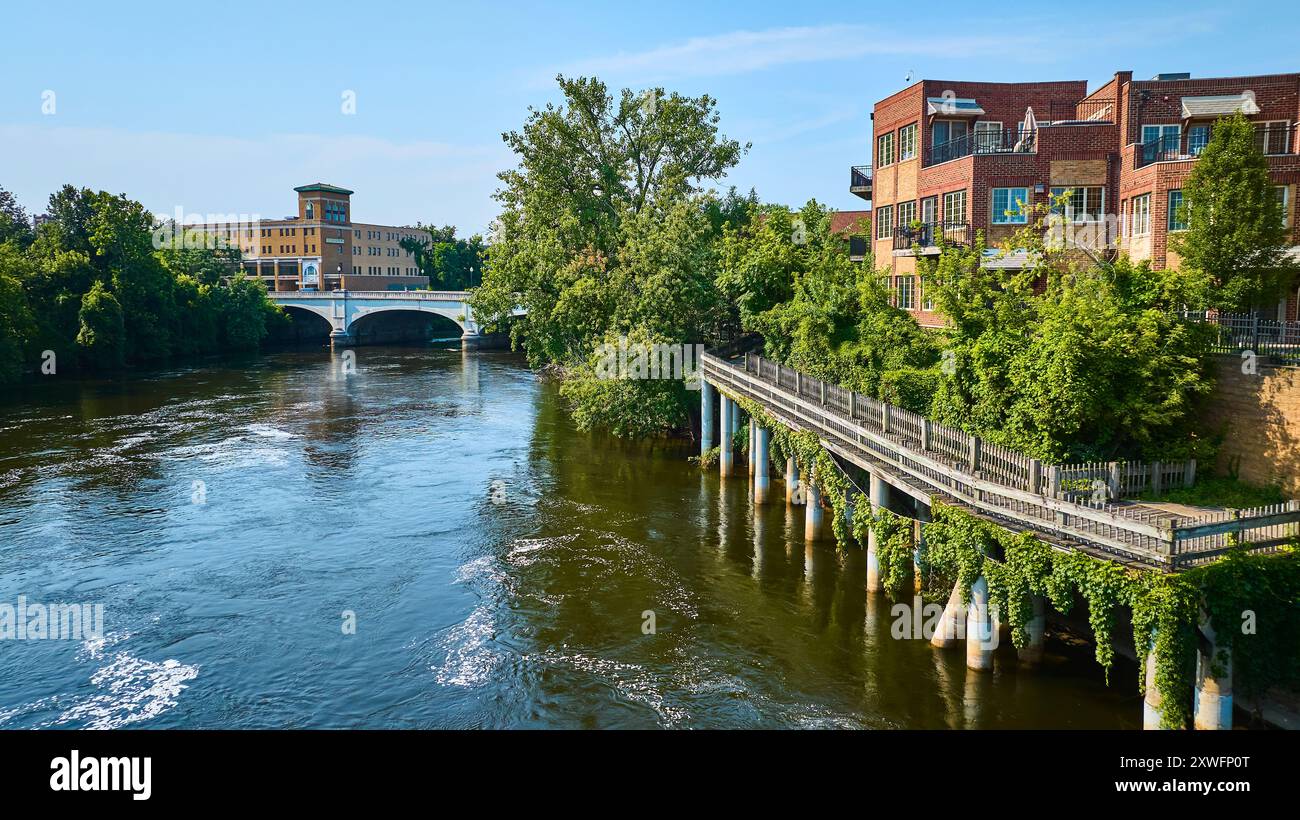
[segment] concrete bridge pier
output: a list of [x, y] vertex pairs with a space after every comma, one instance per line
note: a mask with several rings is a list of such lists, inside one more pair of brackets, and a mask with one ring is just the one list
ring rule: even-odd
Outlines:
[[725, 394], [720, 394], [720, 475], [723, 479], [729, 476], [734, 472], [734, 454], [732, 440], [736, 415], [736, 403]]
[[796, 460], [792, 455], [786, 459], [785, 483], [786, 503], [789, 505], [796, 505], [799, 501], [799, 474]]
[[820, 540], [824, 515], [821, 506], [820, 490], [817, 485], [816, 465], [809, 465], [809, 479], [806, 484], [805, 493], [805, 542], [812, 542]]
[[1230, 649], [1217, 646], [1215, 633], [1208, 618], [1203, 618], [1200, 628], [1202, 634], [1208, 641], [1208, 647], [1198, 648], [1196, 664], [1196, 681], [1193, 699], [1194, 728], [1200, 730], [1227, 730], [1232, 728], [1232, 659]]
[[334, 348], [357, 346], [357, 338], [355, 334], [346, 330], [334, 329], [330, 335], [330, 345]]
[[[868, 529], [868, 541], [866, 551], [866, 588], [869, 593], [878, 593], [884, 591], [878, 556], [878, 541], [875, 526]], [[875, 473], [871, 473], [869, 477], [869, 499], [872, 516], [876, 516], [888, 504], [888, 485]]]
[[1161, 724], [1162, 714], [1162, 698], [1156, 686], [1156, 666], [1157, 662], [1154, 648], [1156, 634], [1153, 630], [1145, 665], [1145, 690], [1143, 708], [1143, 730], [1158, 730], [1163, 728]]
[[756, 474], [755, 469], [757, 437], [757, 424], [751, 416], [748, 421], [747, 452], [747, 461], [748, 471], [752, 480]]
[[714, 431], [714, 411], [717, 400], [717, 392], [713, 385], [706, 381], [702, 380], [701, 387], [701, 455], [706, 454], [714, 445], [713, 441]]
[[991, 609], [987, 580], [982, 575], [971, 585], [969, 605], [967, 609], [966, 640], [966, 659], [968, 668], [977, 671], [987, 671], [993, 669], [993, 652], [997, 644], [999, 627]]
[[754, 454], [752, 468], [754, 495], [754, 504], [759, 505], [765, 504], [769, 501], [770, 487], [770, 431], [754, 423], [754, 442], [751, 450]]
[[954, 586], [943, 611], [936, 629], [931, 639], [931, 645], [940, 649], [953, 647], [958, 643], [964, 631], [967, 614], [967, 606], [963, 602], [962, 590], [959, 581]]
[[914, 541], [915, 547], [913, 555], [913, 588], [916, 593], [922, 593], [924, 586], [924, 579], [921, 566], [924, 555], [925, 545], [925, 525], [931, 521], [931, 511], [929, 505], [917, 502], [915, 506], [916, 510], [915, 536]]
[[1041, 663], [1044, 655], [1044, 646], [1046, 619], [1046, 607], [1044, 599], [1037, 595], [1032, 595], [1033, 615], [1025, 627], [1028, 634], [1028, 642], [1026, 646], [1018, 649], [1018, 657], [1021, 663], [1030, 667], [1036, 666]]

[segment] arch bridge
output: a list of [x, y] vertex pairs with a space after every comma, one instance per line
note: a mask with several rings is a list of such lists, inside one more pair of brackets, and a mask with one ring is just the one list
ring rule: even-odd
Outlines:
[[[331, 326], [330, 342], [336, 346], [351, 346], [358, 342], [357, 323], [363, 319], [381, 314], [398, 312], [432, 314], [451, 321], [461, 330], [461, 339], [467, 343], [475, 343], [482, 338], [479, 325], [468, 302], [469, 293], [465, 291], [354, 291], [339, 290], [323, 292], [301, 291], [268, 293], [271, 300], [282, 307], [306, 311], [325, 319]], [[513, 315], [522, 315], [522, 311], [517, 309]]]

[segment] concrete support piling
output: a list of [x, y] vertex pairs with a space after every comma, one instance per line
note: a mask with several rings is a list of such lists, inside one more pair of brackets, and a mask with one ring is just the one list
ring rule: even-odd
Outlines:
[[986, 671], [993, 669], [993, 649], [996, 648], [998, 637], [998, 625], [991, 610], [987, 580], [982, 575], [971, 585], [969, 605], [967, 609], [966, 640], [966, 653], [967, 667], [972, 670]]
[[1032, 617], [1026, 625], [1026, 630], [1028, 634], [1028, 641], [1027, 645], [1018, 649], [1018, 657], [1021, 663], [1031, 667], [1040, 664], [1044, 655], [1044, 648], [1046, 617], [1046, 607], [1044, 599], [1037, 595], [1032, 595]]
[[916, 519], [915, 547], [913, 557], [913, 586], [916, 593], [922, 592], [924, 587], [924, 579], [922, 571], [922, 564], [925, 552], [925, 525], [931, 521], [931, 511], [929, 505], [917, 503], [916, 508], [917, 521]]
[[948, 648], [954, 646], [959, 642], [962, 628], [967, 618], [967, 608], [963, 601], [962, 589], [959, 581], [953, 588], [931, 640], [931, 645], [937, 648]]
[[823, 513], [820, 503], [820, 493], [816, 483], [816, 475], [815, 466], [809, 466], [809, 479], [806, 486], [805, 499], [806, 508], [805, 513], [805, 541], [812, 542], [820, 540], [823, 523]]
[[714, 445], [715, 406], [717, 401], [717, 391], [709, 382], [703, 381], [701, 387], [701, 455], [707, 453]]
[[[1145, 690], [1143, 708], [1143, 730], [1159, 730], [1164, 728], [1161, 724], [1163, 714], [1162, 709], [1162, 698], [1156, 686], [1156, 655], [1152, 648], [1147, 655], [1145, 666]], [[1153, 648], [1155, 641], [1155, 636], [1153, 633], [1151, 642]]]
[[[869, 593], [876, 593], [884, 591], [878, 556], [877, 536], [874, 526], [868, 530], [868, 540], [866, 552], [866, 588]], [[877, 474], [871, 473], [869, 483], [869, 499], [873, 516], [878, 515], [887, 503], [887, 485]]]
[[1196, 682], [1193, 697], [1194, 728], [1200, 730], [1226, 730], [1232, 728], [1232, 659], [1230, 650], [1217, 645], [1214, 631], [1207, 617], [1201, 621], [1201, 634], [1208, 639], [1208, 645], [1198, 649], [1196, 664]]
[[755, 504], [765, 504], [769, 501], [770, 487], [770, 473], [769, 469], [770, 453], [770, 431], [755, 424], [753, 476]]
[[786, 501], [788, 505], [794, 505], [800, 503], [799, 480], [799, 474], [796, 459], [792, 456], [786, 459], [785, 485]]
[[751, 478], [756, 475], [755, 466], [757, 458], [757, 424], [751, 416], [748, 422], [748, 434], [747, 439], [748, 453], [747, 457], [749, 474]]
[[723, 393], [720, 398], [721, 409], [720, 414], [720, 475], [725, 478], [731, 475], [734, 469], [734, 453], [732, 444], [735, 416], [735, 403]]

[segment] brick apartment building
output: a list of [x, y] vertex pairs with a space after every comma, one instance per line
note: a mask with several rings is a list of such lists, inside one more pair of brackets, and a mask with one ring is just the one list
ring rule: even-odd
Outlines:
[[242, 251], [244, 272], [264, 280], [269, 290], [402, 290], [428, 287], [428, 277], [420, 274], [412, 254], [400, 247], [401, 238], [421, 236], [415, 228], [352, 222], [351, 190], [323, 183], [316, 183], [295, 188], [298, 195], [297, 214], [278, 220], [262, 220], [257, 223], [212, 223], [185, 227], [218, 236]]
[[[1135, 260], [1149, 259], [1154, 268], [1177, 267], [1179, 258], [1168, 246], [1168, 233], [1183, 228], [1176, 220], [1182, 185], [1207, 142], [1214, 120], [1241, 111], [1257, 124], [1257, 142], [1266, 156], [1295, 242], [1300, 171], [1296, 128], [1300, 118], [1300, 74], [1192, 80], [1188, 74], [1163, 74], [1146, 81], [1133, 81], [1131, 72], [1121, 72], [1089, 95], [1085, 81], [1037, 83], [990, 83], [923, 80], [877, 103], [873, 112], [874, 166], [852, 167], [850, 192], [873, 202], [871, 247], [877, 268], [889, 269], [898, 304], [915, 313], [922, 324], [941, 325], [916, 276], [916, 256], [938, 255], [937, 236], [959, 243], [971, 242], [981, 230], [990, 249], [999, 246], [1028, 220], [1016, 203], [1037, 204], [1072, 189], [1067, 220], [1077, 224], [1103, 224], [1109, 215], [1118, 218], [1117, 248]], [[1294, 283], [1274, 318], [1297, 319], [1297, 291]], [[1013, 253], [1001, 258], [990, 252], [987, 266], [1013, 268], [1025, 263]]]

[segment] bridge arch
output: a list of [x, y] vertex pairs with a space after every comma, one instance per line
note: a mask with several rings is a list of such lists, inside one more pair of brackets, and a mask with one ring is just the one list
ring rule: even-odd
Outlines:
[[357, 314], [350, 322], [346, 330], [356, 344], [381, 343], [387, 341], [420, 340], [460, 338], [466, 333], [464, 324], [445, 310], [402, 305], [381, 308]]

